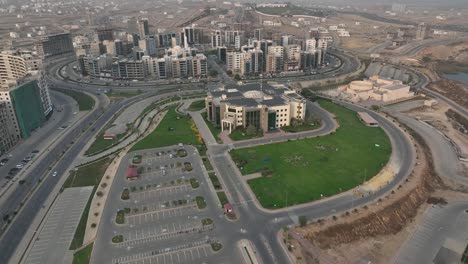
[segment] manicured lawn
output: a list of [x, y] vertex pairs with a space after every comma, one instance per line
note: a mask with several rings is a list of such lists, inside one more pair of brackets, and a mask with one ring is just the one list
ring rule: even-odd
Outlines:
[[217, 192], [218, 200], [219, 198], [222, 208], [224, 205], [229, 203], [229, 200], [228, 200], [226, 195], [224, 191], [220, 191], [222, 192]]
[[389, 139], [382, 129], [364, 126], [353, 111], [324, 100], [320, 100], [320, 105], [329, 111], [335, 114], [340, 126], [336, 133], [322, 137], [292, 141], [230, 151], [233, 159], [244, 175], [264, 171], [266, 176], [247, 181], [263, 206], [267, 208], [279, 208], [321, 199], [322, 193], [324, 197], [333, 195], [353, 188], [376, 175], [387, 162], [391, 153], [391, 145]]
[[73, 264], [86, 264], [90, 263], [90, 259], [93, 247], [93, 243], [92, 243], [81, 250], [77, 252], [73, 255]]
[[242, 127], [238, 127], [229, 134], [229, 136], [233, 141], [237, 141], [250, 139], [262, 137], [263, 135], [263, 134], [260, 130], [255, 134], [253, 134], [249, 135], [246, 130]]
[[98, 184], [103, 176], [106, 170], [110, 163], [110, 158], [105, 158], [89, 164], [81, 167], [78, 167], [77, 171], [73, 170], [70, 175], [65, 182], [63, 187], [65, 188], [74, 187], [93, 186]]
[[111, 147], [115, 144], [118, 143], [121, 138], [125, 136], [125, 133], [121, 134], [119, 134], [113, 139], [105, 139], [103, 138], [104, 134], [99, 134], [95, 139], [93, 143], [85, 153], [85, 155], [89, 155], [96, 154], [105, 150]]
[[216, 139], [217, 143], [222, 143], [222, 140], [217, 136], [221, 133], [221, 129], [220, 127], [216, 127], [212, 122], [207, 119], [207, 113], [205, 112], [201, 113], [201, 114], [204, 120], [211, 132], [215, 139]]
[[164, 118], [153, 132], [133, 146], [132, 151], [169, 146], [179, 144], [179, 143], [195, 145], [201, 145], [193, 131], [192, 122], [187, 116], [176, 113], [175, 110], [177, 106], [170, 106], [167, 113]]
[[217, 190], [223, 189], [222, 188], [218, 178], [214, 172], [210, 172], [209, 175], [209, 177], [213, 185], [213, 187]]
[[189, 106], [188, 110], [191, 111], [199, 111], [205, 108], [205, 100], [198, 100], [200, 101], [195, 101]]
[[53, 88], [52, 90], [62, 93], [71, 97], [78, 103], [79, 109], [81, 111], [86, 111], [90, 110], [94, 107], [95, 103], [94, 99], [90, 96], [84, 93], [72, 90], [57, 88]]
[[96, 191], [98, 185], [104, 175], [105, 171], [109, 165], [111, 160], [109, 158], [105, 158], [96, 162], [80, 167], [79, 167], [77, 171], [72, 171], [64, 184], [63, 188], [77, 187], [90, 186], [94, 186], [93, 190], [89, 199], [86, 205], [82, 214], [69, 249], [72, 250], [78, 248], [83, 244], [84, 236], [86, 228], [89, 211], [92, 199]]

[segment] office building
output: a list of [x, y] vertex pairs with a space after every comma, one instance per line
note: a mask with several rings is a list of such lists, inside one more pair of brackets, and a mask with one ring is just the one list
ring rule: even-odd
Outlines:
[[59, 33], [61, 34], [56, 34], [43, 37], [36, 43], [36, 48], [39, 55], [43, 58], [49, 58], [54, 57], [59, 55], [74, 54], [74, 51], [72, 39], [70, 33]]
[[233, 84], [208, 86], [208, 94], [205, 100], [205, 107], [207, 114], [207, 119], [216, 125], [221, 126], [222, 130], [228, 130], [230, 133], [238, 127], [246, 128], [252, 126], [265, 132], [275, 130], [284, 126], [289, 126], [292, 119], [297, 119], [304, 120], [306, 111], [306, 100], [294, 91], [280, 84], [268, 83], [270, 84], [257, 84], [237, 85]]

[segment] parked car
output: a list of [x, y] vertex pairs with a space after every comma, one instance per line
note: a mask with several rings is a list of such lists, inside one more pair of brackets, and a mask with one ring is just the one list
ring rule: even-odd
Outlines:
[[54, 171], [52, 175], [54, 177], [58, 176], [57, 175], [57, 171]]

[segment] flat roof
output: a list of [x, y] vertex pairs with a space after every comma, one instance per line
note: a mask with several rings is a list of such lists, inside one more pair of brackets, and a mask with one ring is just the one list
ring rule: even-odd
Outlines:
[[370, 124], [378, 124], [378, 121], [377, 121], [371, 116], [366, 112], [358, 112], [358, 114], [361, 120], [363, 120], [365, 123]]

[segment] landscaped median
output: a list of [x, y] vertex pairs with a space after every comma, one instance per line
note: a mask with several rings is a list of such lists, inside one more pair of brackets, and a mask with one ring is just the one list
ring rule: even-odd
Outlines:
[[51, 90], [56, 91], [62, 93], [71, 97], [77, 102], [79, 109], [79, 111], [88, 111], [94, 108], [95, 102], [93, 98], [87, 94], [86, 93], [68, 89], [54, 88]]
[[[84, 166], [79, 167], [75, 170], [71, 171], [69, 176], [65, 182], [63, 188], [79, 187], [88, 186], [94, 186], [91, 196], [88, 201], [81, 217], [76, 230], [71, 244], [69, 249], [77, 249], [83, 244], [84, 240], [85, 232], [87, 225], [88, 216], [92, 200], [94, 195], [100, 195], [96, 191], [99, 184], [107, 168], [110, 164], [111, 160], [107, 158], [102, 159]], [[96, 228], [96, 225], [91, 227]]]
[[156, 129], [147, 136], [134, 145], [130, 151], [130, 152], [139, 150], [156, 148], [161, 147], [176, 145], [180, 143], [194, 145], [203, 145], [203, 141], [194, 132], [192, 122], [187, 116], [179, 114], [175, 111], [178, 106], [174, 105], [169, 107], [167, 113]]
[[391, 154], [391, 144], [389, 139], [381, 128], [367, 127], [359, 120], [355, 112], [326, 100], [319, 100], [320, 105], [328, 111], [334, 114], [340, 126], [337, 131], [329, 135], [307, 139], [291, 141], [248, 148], [239, 149], [231, 151], [231, 156], [243, 175], [249, 175], [260, 172], [261, 176], [247, 181], [263, 207], [272, 209], [284, 207], [308, 202], [339, 193], [353, 188], [363, 183], [378, 173], [387, 163]]

